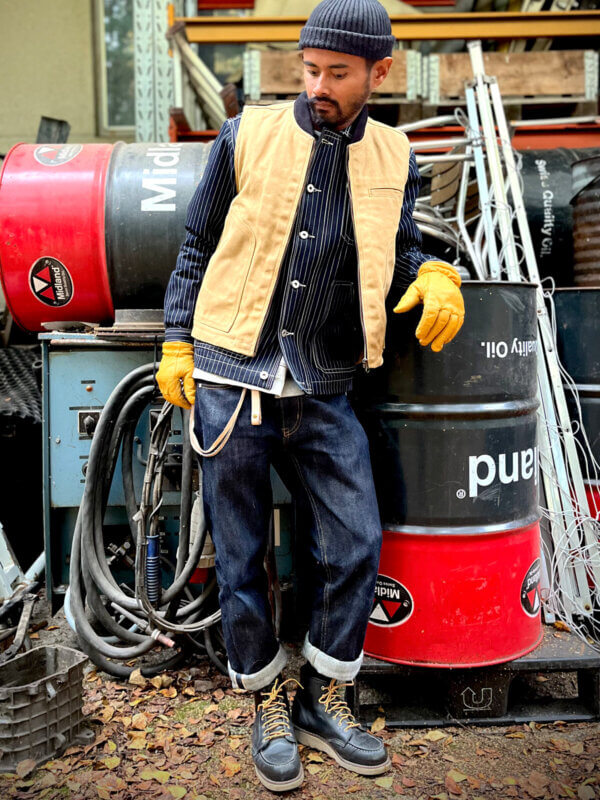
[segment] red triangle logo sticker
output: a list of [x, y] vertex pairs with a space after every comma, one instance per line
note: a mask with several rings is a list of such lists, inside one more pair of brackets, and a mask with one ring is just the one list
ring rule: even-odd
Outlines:
[[390, 619], [392, 619], [397, 611], [402, 604], [398, 602], [393, 602], [385, 600], [381, 601]]
[[49, 286], [44, 290], [38, 293], [52, 300], [56, 300], [55, 295], [52, 286]]
[[36, 277], [47, 282], [47, 283], [51, 283], [51, 276], [50, 272], [49, 267], [46, 267], [37, 273]]

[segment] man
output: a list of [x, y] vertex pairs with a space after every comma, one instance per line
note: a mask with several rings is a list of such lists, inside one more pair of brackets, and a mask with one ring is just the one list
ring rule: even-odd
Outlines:
[[[419, 184], [418, 169], [404, 134], [367, 118], [366, 100], [389, 73], [394, 39], [386, 10], [375, 0], [323, 0], [312, 13], [300, 36], [306, 91], [295, 102], [246, 108], [242, 114], [224, 124], [212, 148], [206, 170], [188, 209], [187, 232], [165, 298], [166, 335], [158, 381], [166, 400], [194, 411], [193, 434], [202, 459], [204, 505], [215, 548], [223, 627], [232, 685], [255, 692], [256, 711], [251, 750], [259, 780], [273, 792], [296, 788], [304, 778], [296, 742], [324, 750], [345, 768], [368, 776], [386, 771], [390, 763], [382, 740], [359, 727], [345, 702], [344, 689], [360, 671], [366, 627], [373, 599], [381, 542], [381, 529], [365, 434], [346, 398], [358, 365], [370, 369], [381, 364], [386, 321], [385, 300], [391, 286], [396, 298], [408, 287], [396, 311], [405, 311], [423, 301], [425, 310], [416, 332], [420, 342], [438, 351], [457, 333], [464, 315], [459, 276], [451, 266], [424, 256], [412, 212]], [[307, 577], [311, 598], [310, 626], [302, 649], [306, 659], [291, 713], [282, 676], [287, 654], [274, 635], [263, 563], [272, 509], [270, 467], [274, 465], [311, 521], [306, 544], [313, 570]]]

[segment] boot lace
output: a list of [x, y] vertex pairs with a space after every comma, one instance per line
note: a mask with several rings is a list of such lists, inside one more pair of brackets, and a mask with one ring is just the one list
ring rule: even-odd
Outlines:
[[258, 705], [257, 711], [263, 711], [263, 722], [264, 738], [268, 741], [288, 735], [291, 731], [288, 711], [282, 689], [287, 684], [291, 682], [303, 688], [299, 682], [292, 677], [280, 683], [278, 678], [270, 690], [261, 693], [265, 699]]
[[359, 727], [359, 725], [347, 704], [343, 694], [339, 694], [345, 687], [353, 685], [353, 682], [347, 683], [343, 683], [339, 682], [335, 679], [331, 679], [328, 687], [322, 686], [323, 693], [319, 699], [319, 703], [323, 704], [327, 712], [331, 713], [334, 718], [344, 725], [345, 730], [355, 727]]

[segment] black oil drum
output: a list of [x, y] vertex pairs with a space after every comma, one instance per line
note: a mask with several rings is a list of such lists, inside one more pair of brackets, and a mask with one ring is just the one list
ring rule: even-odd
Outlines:
[[584, 287], [600, 287], [600, 153], [596, 156], [580, 160], [573, 165], [573, 176], [575, 195], [573, 202], [574, 273], [574, 284]]
[[575, 161], [600, 153], [599, 149], [576, 149], [556, 148], [551, 150], [527, 150], [520, 153], [522, 161], [523, 198], [530, 227], [534, 250], [541, 277], [552, 277], [558, 286], [568, 286], [573, 284], [574, 269], [573, 198], [576, 191], [576, 178], [571, 171]]
[[[582, 423], [594, 458], [600, 464], [600, 347], [598, 343], [600, 336], [600, 288], [573, 288], [558, 290], [554, 293], [558, 351], [562, 363], [577, 387], [580, 403]], [[592, 515], [600, 518], [600, 482], [581, 452], [582, 469]], [[567, 386], [566, 394], [571, 419], [577, 421], [580, 416], [574, 399]]]
[[538, 449], [537, 438], [537, 323], [535, 286], [528, 284], [471, 281], [462, 284], [466, 310], [465, 324], [456, 338], [439, 353], [420, 346], [414, 335], [422, 310], [389, 317], [384, 366], [359, 388], [359, 411], [370, 438], [372, 463], [384, 532], [384, 538], [376, 594], [364, 649], [373, 656], [403, 663], [436, 666], [473, 666], [510, 660], [533, 649], [541, 637]]
[[187, 207], [204, 172], [212, 143], [166, 143], [116, 144], [111, 156], [106, 185], [106, 243], [107, 269], [115, 308], [162, 308], [166, 285], [174, 267], [180, 246], [185, 237], [185, 222]]

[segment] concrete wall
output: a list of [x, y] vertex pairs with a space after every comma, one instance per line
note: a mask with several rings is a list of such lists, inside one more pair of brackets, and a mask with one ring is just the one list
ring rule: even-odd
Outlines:
[[41, 115], [67, 120], [71, 124], [70, 142], [104, 141], [97, 134], [93, 34], [93, 0], [0, 0], [0, 153], [5, 153], [16, 141], [35, 142]]

